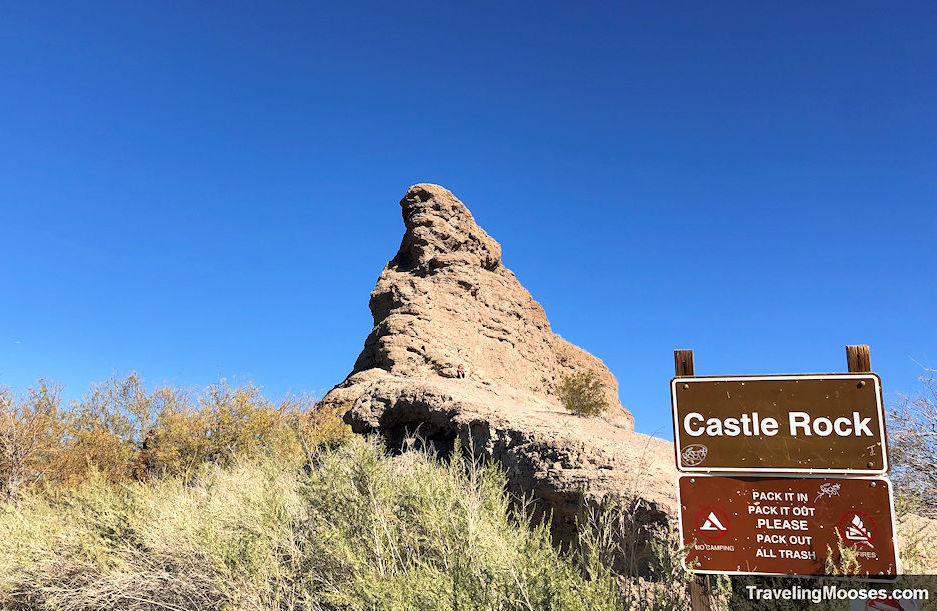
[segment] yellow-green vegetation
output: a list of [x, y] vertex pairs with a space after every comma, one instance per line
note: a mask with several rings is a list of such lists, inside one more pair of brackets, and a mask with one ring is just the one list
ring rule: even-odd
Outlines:
[[858, 557], [858, 550], [856, 546], [845, 543], [837, 530], [837, 543], [835, 552], [828, 544], [824, 570], [825, 575], [838, 575], [843, 576], [858, 575], [860, 571], [861, 567]]
[[522, 509], [512, 508], [501, 472], [494, 466], [477, 466], [457, 455], [444, 463], [428, 452], [414, 450], [391, 458], [375, 440], [354, 439], [335, 449], [322, 451], [299, 463], [270, 458], [221, 465], [205, 463], [185, 480], [180, 476], [112, 485], [101, 474], [89, 477], [82, 486], [54, 493], [25, 492], [17, 502], [4, 504], [0, 517], [0, 607], [18, 609], [243, 609], [393, 608], [610, 609], [622, 607], [614, 574], [594, 556], [586, 564], [553, 548], [546, 525], [531, 524]]
[[648, 509], [645, 501], [634, 496], [630, 502], [614, 501], [607, 497], [599, 507], [582, 506], [578, 520], [577, 559], [587, 576], [593, 579], [606, 579], [613, 576], [612, 567], [617, 575], [619, 588], [617, 604], [624, 609], [689, 609], [688, 588], [693, 576], [686, 566], [687, 548], [680, 548], [677, 532], [670, 526], [642, 524], [640, 516]]
[[[85, 398], [63, 409], [57, 386], [45, 382], [21, 396], [2, 394], [1, 464], [4, 500], [0, 500], [0, 608], [27, 610], [170, 609], [599, 609], [672, 608], [684, 593], [684, 580], [663, 579], [666, 588], [630, 589], [612, 568], [622, 555], [618, 530], [635, 528], [632, 514], [611, 504], [589, 514], [579, 525], [578, 545], [564, 552], [553, 546], [548, 522], [532, 522], [530, 508], [507, 493], [501, 468], [462, 457], [457, 449], [444, 460], [411, 439], [404, 454], [390, 454], [376, 438], [353, 437], [337, 411], [318, 410], [307, 397], [272, 404], [254, 384], [232, 387], [222, 381], [199, 392], [167, 387], [148, 389], [136, 375], [94, 386]], [[659, 548], [651, 555], [651, 572], [672, 571], [670, 549]]]
[[566, 410], [580, 416], [590, 417], [602, 414], [608, 407], [608, 403], [605, 397], [605, 389], [604, 385], [596, 373], [590, 370], [571, 374], [562, 377], [556, 388], [556, 393]]
[[61, 398], [61, 387], [44, 379], [20, 396], [0, 388], [0, 497], [15, 498], [26, 489], [49, 489], [73, 486], [92, 478], [111, 483], [146, 480], [173, 475], [187, 482], [201, 463], [227, 465], [242, 459], [262, 456], [298, 459], [309, 453], [317, 444], [336, 445], [351, 436], [350, 429], [335, 417], [335, 412], [313, 409], [314, 402], [309, 396], [290, 396], [275, 404], [264, 397], [260, 387], [250, 383], [233, 387], [223, 380], [200, 390], [161, 386], [149, 390], [137, 374], [93, 385], [83, 398], [65, 407]]

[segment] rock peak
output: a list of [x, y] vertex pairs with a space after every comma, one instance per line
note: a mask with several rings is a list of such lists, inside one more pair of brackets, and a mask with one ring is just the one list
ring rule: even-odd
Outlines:
[[501, 250], [497, 242], [478, 226], [468, 208], [449, 191], [441, 186], [427, 183], [411, 186], [400, 203], [406, 230], [399, 251], [389, 265], [398, 271], [415, 271], [432, 272], [440, 268], [453, 265], [464, 265], [480, 267], [489, 271], [495, 270], [500, 264]]
[[399, 251], [384, 268], [371, 295], [369, 304], [375, 324], [348, 378], [324, 397], [330, 402], [355, 401], [365, 389], [360, 382], [388, 374], [403, 379], [458, 379], [460, 365], [466, 373], [466, 382], [523, 393], [562, 410], [554, 389], [564, 376], [579, 371], [593, 371], [603, 380], [610, 409], [607, 418], [630, 430], [634, 426], [630, 414], [619, 405], [617, 380], [599, 359], [553, 334], [543, 309], [501, 262], [501, 246], [478, 225], [467, 207], [448, 190], [438, 185], [422, 183], [411, 187], [400, 202], [405, 230]]

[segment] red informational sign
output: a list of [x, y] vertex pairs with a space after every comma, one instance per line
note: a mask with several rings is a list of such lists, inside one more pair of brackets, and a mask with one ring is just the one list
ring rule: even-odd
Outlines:
[[891, 577], [898, 573], [891, 485], [886, 478], [828, 477], [779, 477], [684, 475], [678, 479], [682, 544], [689, 547], [688, 566], [699, 573], [783, 575], [821, 575], [828, 572], [827, 561], [841, 569], [844, 555], [855, 558], [860, 575]]

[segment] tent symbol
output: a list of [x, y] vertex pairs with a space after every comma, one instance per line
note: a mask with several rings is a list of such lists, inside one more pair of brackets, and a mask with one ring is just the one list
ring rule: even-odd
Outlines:
[[718, 531], [722, 532], [727, 530], [713, 511], [710, 512], [703, 525], [699, 526], [700, 530], [713, 531]]
[[696, 521], [696, 526], [700, 534], [705, 538], [711, 540], [722, 538], [727, 534], [729, 525], [729, 519], [725, 512], [717, 507], [705, 507], [697, 514]]

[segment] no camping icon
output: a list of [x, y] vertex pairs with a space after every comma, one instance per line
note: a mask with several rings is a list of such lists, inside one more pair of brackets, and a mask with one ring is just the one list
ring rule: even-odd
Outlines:
[[727, 514], [721, 509], [717, 507], [712, 506], [703, 508], [697, 515], [696, 520], [696, 527], [701, 536], [710, 540], [716, 540], [722, 538], [728, 533], [729, 521]]

